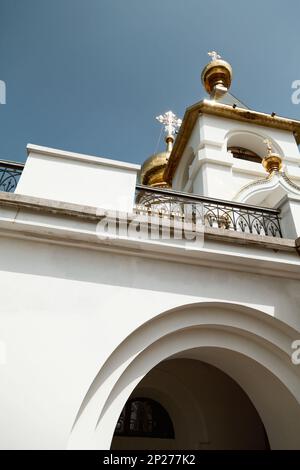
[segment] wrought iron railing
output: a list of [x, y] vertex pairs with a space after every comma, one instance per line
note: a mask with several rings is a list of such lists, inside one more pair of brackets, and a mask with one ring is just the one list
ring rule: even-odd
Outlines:
[[145, 212], [163, 215], [169, 215], [173, 217], [181, 217], [189, 220], [194, 223], [198, 222], [206, 226], [219, 228], [246, 233], [276, 237], [282, 237], [280, 222], [279, 210], [272, 209], [240, 203], [219, 200], [166, 189], [153, 188], [141, 185], [137, 185], [136, 190], [136, 203], [135, 210], [139, 213]]
[[0, 161], [0, 191], [10, 192], [14, 192], [24, 167], [24, 163], [20, 163], [5, 161]]

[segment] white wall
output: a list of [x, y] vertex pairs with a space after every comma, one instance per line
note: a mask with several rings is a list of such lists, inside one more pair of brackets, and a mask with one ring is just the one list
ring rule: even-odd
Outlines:
[[6, 348], [7, 362], [0, 366], [1, 381], [0, 394], [1, 433], [0, 440], [2, 448], [66, 448], [77, 413], [90, 386], [104, 363], [118, 345], [137, 328], [168, 309], [196, 302], [217, 300], [245, 304], [266, 312], [266, 322], [274, 316], [300, 330], [299, 304], [300, 300], [298, 281], [253, 274], [148, 259], [79, 248], [11, 238], [2, 238], [0, 246], [1, 322], [1, 340]]
[[[276, 253], [268, 248], [211, 241], [196, 249], [187, 242], [153, 243], [136, 240], [100, 240], [96, 238], [95, 221], [47, 212], [40, 208], [33, 213], [30, 209], [10, 207], [0, 211], [0, 282], [1, 290], [0, 337], [3, 361], [0, 366], [0, 444], [2, 448], [46, 448], [63, 449], [68, 447], [108, 446], [120, 408], [138, 379], [133, 365], [130, 373], [136, 376], [122, 388], [122, 370], [134, 357], [121, 356], [121, 364], [114, 360], [119, 348], [136, 332], [148, 325], [149, 329], [140, 346], [141, 354], [151, 336], [151, 322], [164, 316], [164, 312], [191, 304], [218, 303], [228, 322], [225, 328], [234, 329], [234, 334], [220, 338], [216, 331], [198, 333], [199, 322], [180, 343], [181, 332], [169, 337], [177, 352], [199, 344], [200, 339], [217, 349], [224, 340], [229, 348], [232, 335], [236, 345], [236, 353], [251, 351], [253, 361], [265, 360], [264, 367], [268, 366], [286, 380], [288, 391], [284, 397], [299, 393], [299, 371], [290, 362], [290, 344], [300, 330], [299, 257], [293, 249]], [[28, 159], [17, 189], [18, 194], [126, 211], [132, 210], [137, 166], [42, 148], [30, 146]], [[222, 195], [227, 189], [226, 179], [233, 168], [222, 164], [223, 148], [220, 143], [218, 156], [209, 145], [197, 150], [201, 169], [201, 152], [206, 152], [208, 173], [219, 166], [225, 171], [219, 186], [216, 177], [203, 178], [210, 196], [211, 179]], [[245, 367], [239, 366], [239, 379], [253, 395], [265, 416], [277, 447], [282, 443], [278, 422], [287, 429], [287, 417], [272, 424], [263, 393], [257, 397], [257, 390], [252, 390], [252, 382], [240, 376]], [[261, 316], [252, 333], [258, 341], [265, 325], [275, 325], [271, 337], [264, 338], [265, 344], [280, 343], [270, 355], [253, 341], [249, 350], [251, 314]], [[114, 364], [94, 404], [87, 392], [100, 374], [105, 375], [110, 357]], [[161, 352], [153, 340], [147, 351], [149, 362], [142, 361], [142, 370], [147, 371], [146, 364], [156, 365], [155, 360]], [[103, 407], [108, 407], [100, 433], [95, 427]], [[214, 123], [208, 121], [200, 131], [208, 138]], [[195, 316], [212, 318], [209, 308], [197, 311]], [[294, 397], [294, 405], [287, 405], [289, 417], [299, 404]], [[188, 317], [184, 315], [177, 320], [179, 328]], [[165, 352], [174, 350], [164, 343], [160, 346]], [[240, 311], [240, 317], [234, 314], [235, 305]], [[226, 130], [217, 131], [220, 140]], [[243, 311], [248, 308], [252, 310], [248, 317]], [[115, 400], [107, 404], [117, 389]], [[226, 314], [228, 302], [232, 311]], [[235, 363], [233, 358], [227, 367]], [[266, 384], [274, 383], [266, 379]]]

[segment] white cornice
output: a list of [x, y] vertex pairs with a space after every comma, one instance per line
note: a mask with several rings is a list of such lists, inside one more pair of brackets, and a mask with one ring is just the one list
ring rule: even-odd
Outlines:
[[40, 146], [32, 144], [27, 144], [27, 151], [28, 155], [32, 153], [41, 156], [51, 156], [60, 158], [68, 160], [73, 160], [85, 163], [91, 163], [97, 165], [119, 168], [131, 171], [139, 171], [142, 167], [139, 165], [110, 159], [106, 158], [93, 156], [77, 153], [56, 149]]
[[111, 252], [128, 256], [137, 256], [141, 257], [213, 268], [222, 269], [226, 271], [235, 271], [292, 279], [300, 280], [300, 262], [295, 250], [295, 256], [294, 260], [288, 259], [284, 260], [265, 256], [255, 256], [227, 252], [219, 248], [215, 249], [188, 249], [184, 246], [175, 246], [172, 244], [165, 244], [152, 241], [142, 240], [124, 239], [112, 237], [99, 241], [96, 236], [85, 232], [64, 230], [53, 227], [50, 231], [49, 227], [35, 225], [30, 227], [29, 224], [21, 227], [16, 224], [10, 230], [7, 224], [3, 225], [0, 220], [0, 236], [33, 240], [37, 242], [56, 244], [94, 250]]
[[200, 245], [185, 240], [157, 240], [112, 236], [108, 235], [105, 239], [100, 239], [96, 231], [97, 224], [100, 219], [100, 212], [92, 208], [87, 208], [87, 214], [81, 213], [76, 216], [79, 206], [72, 205], [56, 207], [57, 203], [45, 207], [46, 201], [38, 200], [35, 205], [27, 198], [22, 208], [22, 196], [18, 196], [14, 206], [13, 201], [13, 195], [1, 201], [0, 220], [0, 232], [2, 236], [34, 240], [38, 242], [74, 246], [80, 248], [114, 252], [129, 256], [136, 256], [209, 267], [214, 267], [219, 269], [239, 271], [271, 276], [300, 279], [300, 260], [293, 240], [275, 239], [271, 237], [263, 237], [222, 230], [209, 229], [204, 231], [204, 244]]

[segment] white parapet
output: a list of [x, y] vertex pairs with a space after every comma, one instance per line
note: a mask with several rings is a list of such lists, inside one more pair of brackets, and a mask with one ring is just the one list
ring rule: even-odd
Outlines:
[[97, 157], [28, 144], [27, 148], [28, 158], [15, 192], [19, 194], [41, 198], [74, 203], [108, 209], [131, 212], [133, 207], [137, 174], [140, 169], [138, 165]]

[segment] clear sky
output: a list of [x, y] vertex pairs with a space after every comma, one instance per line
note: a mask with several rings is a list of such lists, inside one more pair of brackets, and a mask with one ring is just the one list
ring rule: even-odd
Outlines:
[[[0, 0], [0, 80], [5, 81], [7, 89], [6, 104], [0, 106], [0, 159], [24, 161], [26, 157], [26, 144], [30, 143], [138, 163], [155, 151], [161, 127], [154, 117], [170, 109], [182, 117], [186, 107], [202, 99], [205, 93], [200, 82], [200, 72], [208, 60], [207, 51], [215, 49], [232, 64], [234, 76], [231, 92], [253, 109], [300, 119], [300, 106], [291, 103], [291, 83], [300, 78], [300, 4], [299, 0], [116, 0]], [[159, 148], [164, 148], [161, 140]]]

